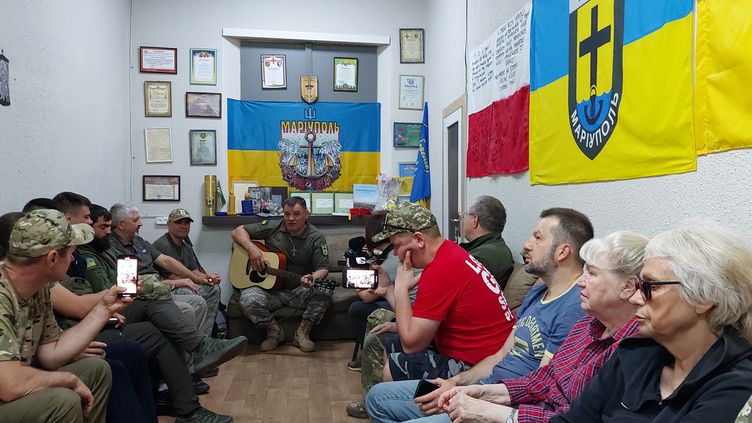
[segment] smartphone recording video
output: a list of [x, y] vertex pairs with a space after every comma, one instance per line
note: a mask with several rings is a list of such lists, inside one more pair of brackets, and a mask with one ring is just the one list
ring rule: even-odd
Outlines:
[[349, 268], [345, 270], [345, 280], [343, 285], [345, 288], [366, 289], [375, 289], [377, 286], [377, 271], [370, 269], [359, 269]]
[[137, 283], [138, 273], [137, 264], [138, 262], [136, 256], [122, 255], [117, 258], [117, 280], [116, 282], [118, 286], [126, 288], [126, 291], [122, 294], [126, 296], [136, 297], [137, 293]]

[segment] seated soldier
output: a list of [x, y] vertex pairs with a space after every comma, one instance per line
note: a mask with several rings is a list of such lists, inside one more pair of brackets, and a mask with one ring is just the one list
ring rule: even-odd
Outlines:
[[[206, 336], [211, 336], [213, 325], [219, 305], [220, 297], [219, 284], [222, 280], [218, 274], [206, 272], [199, 262], [193, 248], [193, 244], [189, 237], [191, 224], [193, 220], [187, 210], [182, 208], [176, 208], [169, 214], [167, 226], [168, 231], [153, 243], [154, 247], [163, 254], [174, 258], [199, 277], [208, 282], [208, 284], [203, 283], [198, 285], [198, 291], [194, 292], [190, 287], [177, 287], [173, 289], [173, 295], [198, 293], [206, 302], [207, 308], [207, 318], [199, 329], [200, 333]], [[180, 277], [156, 265], [157, 270], [164, 279], [173, 280], [181, 279]]]
[[[186, 319], [171, 299], [169, 285], [158, 278], [151, 265], [143, 263], [151, 258], [144, 246], [144, 250], [139, 249], [139, 268], [145, 264], [146, 275], [138, 277], [143, 281], [144, 287], [132, 305], [123, 313], [129, 322], [149, 321], [186, 352], [194, 354], [195, 373], [202, 373], [236, 356], [241, 353], [247, 341], [243, 336], [228, 340], [214, 339], [197, 333], [195, 322]], [[94, 224], [94, 239], [89, 243], [80, 247], [81, 253], [87, 263], [86, 279], [89, 287], [94, 292], [98, 292], [113, 285], [116, 278], [116, 261], [117, 253], [111, 255], [110, 214], [102, 206], [92, 205], [92, 214], [96, 220]], [[61, 310], [62, 315], [75, 316], [76, 310]], [[67, 306], [72, 308], [70, 301], [60, 301], [61, 307]]]
[[497, 281], [503, 291], [514, 267], [514, 263], [511, 252], [503, 239], [502, 234], [506, 221], [506, 211], [502, 203], [496, 198], [489, 196], [480, 196], [472, 206], [463, 215], [463, 236], [468, 241], [459, 245], [466, 250], [485, 266]]
[[423, 417], [423, 413], [432, 414], [440, 411], [437, 405], [439, 396], [452, 387], [479, 383], [488, 384], [499, 380], [523, 377], [536, 368], [547, 364], [574, 324], [583, 314], [580, 305], [580, 290], [576, 282], [581, 276], [584, 263], [579, 256], [580, 247], [593, 236], [593, 229], [588, 217], [574, 210], [563, 208], [554, 208], [542, 211], [538, 223], [523, 247], [525, 269], [528, 273], [538, 276], [543, 283], [532, 288], [518, 311], [517, 320], [513, 333], [499, 350], [483, 359], [468, 370], [455, 375], [449, 379], [439, 378], [432, 380], [440, 388], [428, 394], [412, 399], [419, 380], [407, 380], [377, 384], [371, 389], [366, 400], [367, 412], [374, 422], [402, 422]]
[[[209, 284], [207, 276], [195, 274], [183, 266], [180, 262], [169, 256], [161, 253], [137, 234], [142, 224], [138, 209], [133, 206], [122, 204], [116, 204], [111, 207], [112, 228], [111, 247], [106, 253], [115, 261], [118, 255], [134, 255], [139, 259], [138, 268], [139, 279], [143, 281], [145, 290], [149, 291], [151, 287], [150, 281], [155, 280], [156, 286], [170, 290], [163, 297], [172, 299], [177, 303], [188, 303], [193, 309], [198, 328], [213, 324], [214, 319], [209, 320], [207, 304], [203, 297], [197, 294], [199, 285]], [[162, 282], [157, 266], [161, 267], [165, 272], [169, 272], [181, 278]], [[180, 287], [188, 287], [188, 293], [172, 295], [171, 290]]]
[[[515, 320], [495, 279], [485, 267], [466, 251], [453, 242], [442, 238], [435, 218], [430, 211], [416, 204], [406, 204], [388, 213], [383, 224], [382, 231], [373, 237], [374, 243], [389, 239], [400, 262], [394, 284], [384, 271], [379, 272], [379, 288], [394, 307], [399, 336], [387, 341], [383, 380], [401, 380], [442, 377], [448, 378], [468, 368], [499, 349], [510, 335]], [[409, 291], [419, 283], [414, 306], [410, 302]], [[419, 278], [414, 276], [413, 263], [423, 270]], [[433, 341], [436, 346], [435, 350], [428, 347]]]
[[132, 300], [116, 295], [122, 290], [114, 286], [88, 314], [80, 325], [62, 333], [54, 318], [50, 301], [49, 283], [64, 278], [76, 246], [92, 240], [93, 232], [88, 225], [70, 225], [60, 212], [52, 210], [37, 210], [22, 217], [16, 222], [10, 236], [8, 251], [0, 271], [0, 375], [0, 411], [3, 421], [18, 422], [36, 421], [53, 422], [105, 422], [108, 395], [111, 382], [109, 366], [103, 359], [80, 356], [110, 317], [125, 307]]
[[[158, 369], [169, 389], [178, 423], [191, 422], [231, 422], [231, 417], [219, 415], [203, 408], [199, 403], [185, 363], [171, 342], [166, 339], [158, 329], [148, 322], [131, 322], [126, 325], [121, 324], [119, 328], [114, 328], [110, 325], [98, 334], [86, 350], [85, 354], [99, 356], [104, 355], [112, 370], [112, 390], [109, 397], [114, 401], [108, 401], [107, 422], [156, 422], [156, 412], [152, 390], [152, 384], [148, 366]], [[101, 300], [101, 296], [87, 296], [77, 297], [62, 287], [50, 289], [57, 320], [63, 329], [69, 328], [80, 322]], [[15, 223], [25, 213], [9, 213], [0, 217], [0, 262], [4, 259], [7, 253], [10, 234]], [[64, 316], [57, 316], [59, 304], [66, 304], [65, 310], [74, 311], [74, 315]], [[85, 279], [73, 278], [78, 283], [74, 286], [79, 289], [86, 283], [89, 289], [83, 293], [90, 293], [91, 289]], [[96, 302], [86, 301], [83, 297], [98, 298]], [[108, 289], [101, 292], [106, 295]], [[105, 348], [102, 355], [101, 347]]]
[[239, 305], [244, 314], [255, 326], [267, 329], [267, 336], [260, 346], [260, 351], [271, 351], [286, 339], [282, 328], [271, 313], [284, 306], [305, 310], [300, 324], [295, 333], [293, 344], [306, 353], [315, 351], [315, 343], [309, 338], [312, 327], [320, 323], [331, 301], [332, 289], [314, 284], [315, 280], [325, 278], [328, 274], [328, 247], [324, 235], [314, 226], [308, 223], [309, 212], [303, 197], [292, 196], [283, 202], [284, 219], [278, 224], [269, 224], [269, 220], [237, 227], [232, 233], [233, 241], [247, 253], [252, 267], [256, 272], [264, 272], [266, 267], [261, 250], [251, 240], [264, 240], [270, 250], [286, 254], [288, 271], [301, 276], [299, 280], [286, 280], [283, 291], [268, 291], [254, 285], [243, 290], [240, 295]]

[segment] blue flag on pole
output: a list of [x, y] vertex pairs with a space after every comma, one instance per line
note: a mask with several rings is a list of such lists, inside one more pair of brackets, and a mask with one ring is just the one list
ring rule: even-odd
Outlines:
[[420, 145], [417, 157], [415, 174], [410, 197], [410, 202], [417, 202], [422, 200], [427, 203], [431, 195], [429, 158], [428, 139], [428, 105], [426, 101], [424, 105], [424, 111], [422, 124]]

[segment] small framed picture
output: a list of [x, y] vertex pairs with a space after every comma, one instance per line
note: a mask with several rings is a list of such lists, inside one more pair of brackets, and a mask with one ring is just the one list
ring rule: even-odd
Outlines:
[[177, 48], [155, 47], [149, 47], [141, 46], [139, 49], [139, 62], [140, 72], [145, 73], [158, 73], [177, 74]]
[[164, 127], [166, 128], [145, 128], [144, 131], [146, 163], [172, 162], [173, 160], [172, 155], [171, 128]]
[[286, 56], [282, 54], [267, 55], [263, 54], [261, 56], [261, 65], [262, 89], [281, 89], [286, 88]]
[[143, 201], [180, 201], [180, 175], [143, 175]]
[[418, 28], [399, 29], [400, 43], [400, 63], [424, 63], [424, 29]]
[[399, 98], [399, 109], [422, 110], [424, 105], [423, 103], [424, 97], [424, 76], [416, 75], [400, 75]]
[[221, 118], [222, 112], [222, 93], [186, 92], [185, 109], [186, 117], [211, 118]]
[[145, 117], [172, 117], [172, 107], [171, 82], [167, 81], [144, 81], [144, 97]]
[[217, 85], [217, 49], [202, 49], [190, 48], [190, 85]]
[[190, 163], [192, 166], [197, 165], [217, 165], [216, 146], [216, 130], [189, 130], [190, 152]]
[[422, 123], [393, 122], [393, 147], [398, 148], [419, 148], [422, 125]]
[[334, 57], [334, 82], [333, 91], [358, 92], [358, 58], [352, 58]]

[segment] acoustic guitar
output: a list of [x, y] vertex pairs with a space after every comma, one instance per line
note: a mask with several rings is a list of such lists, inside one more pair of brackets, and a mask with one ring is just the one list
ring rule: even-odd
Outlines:
[[[268, 290], [278, 290], [283, 288], [285, 280], [290, 280], [299, 281], [303, 275], [302, 275], [285, 270], [287, 265], [287, 258], [285, 254], [272, 252], [263, 244], [256, 241], [252, 241], [254, 245], [261, 250], [265, 266], [263, 272], [258, 272], [253, 269], [249, 258], [245, 250], [237, 244], [233, 243], [230, 265], [230, 281], [233, 286], [238, 289], [244, 289], [255, 286]], [[328, 279], [315, 279], [313, 285], [321, 288], [333, 290], [337, 285], [335, 281]]]

